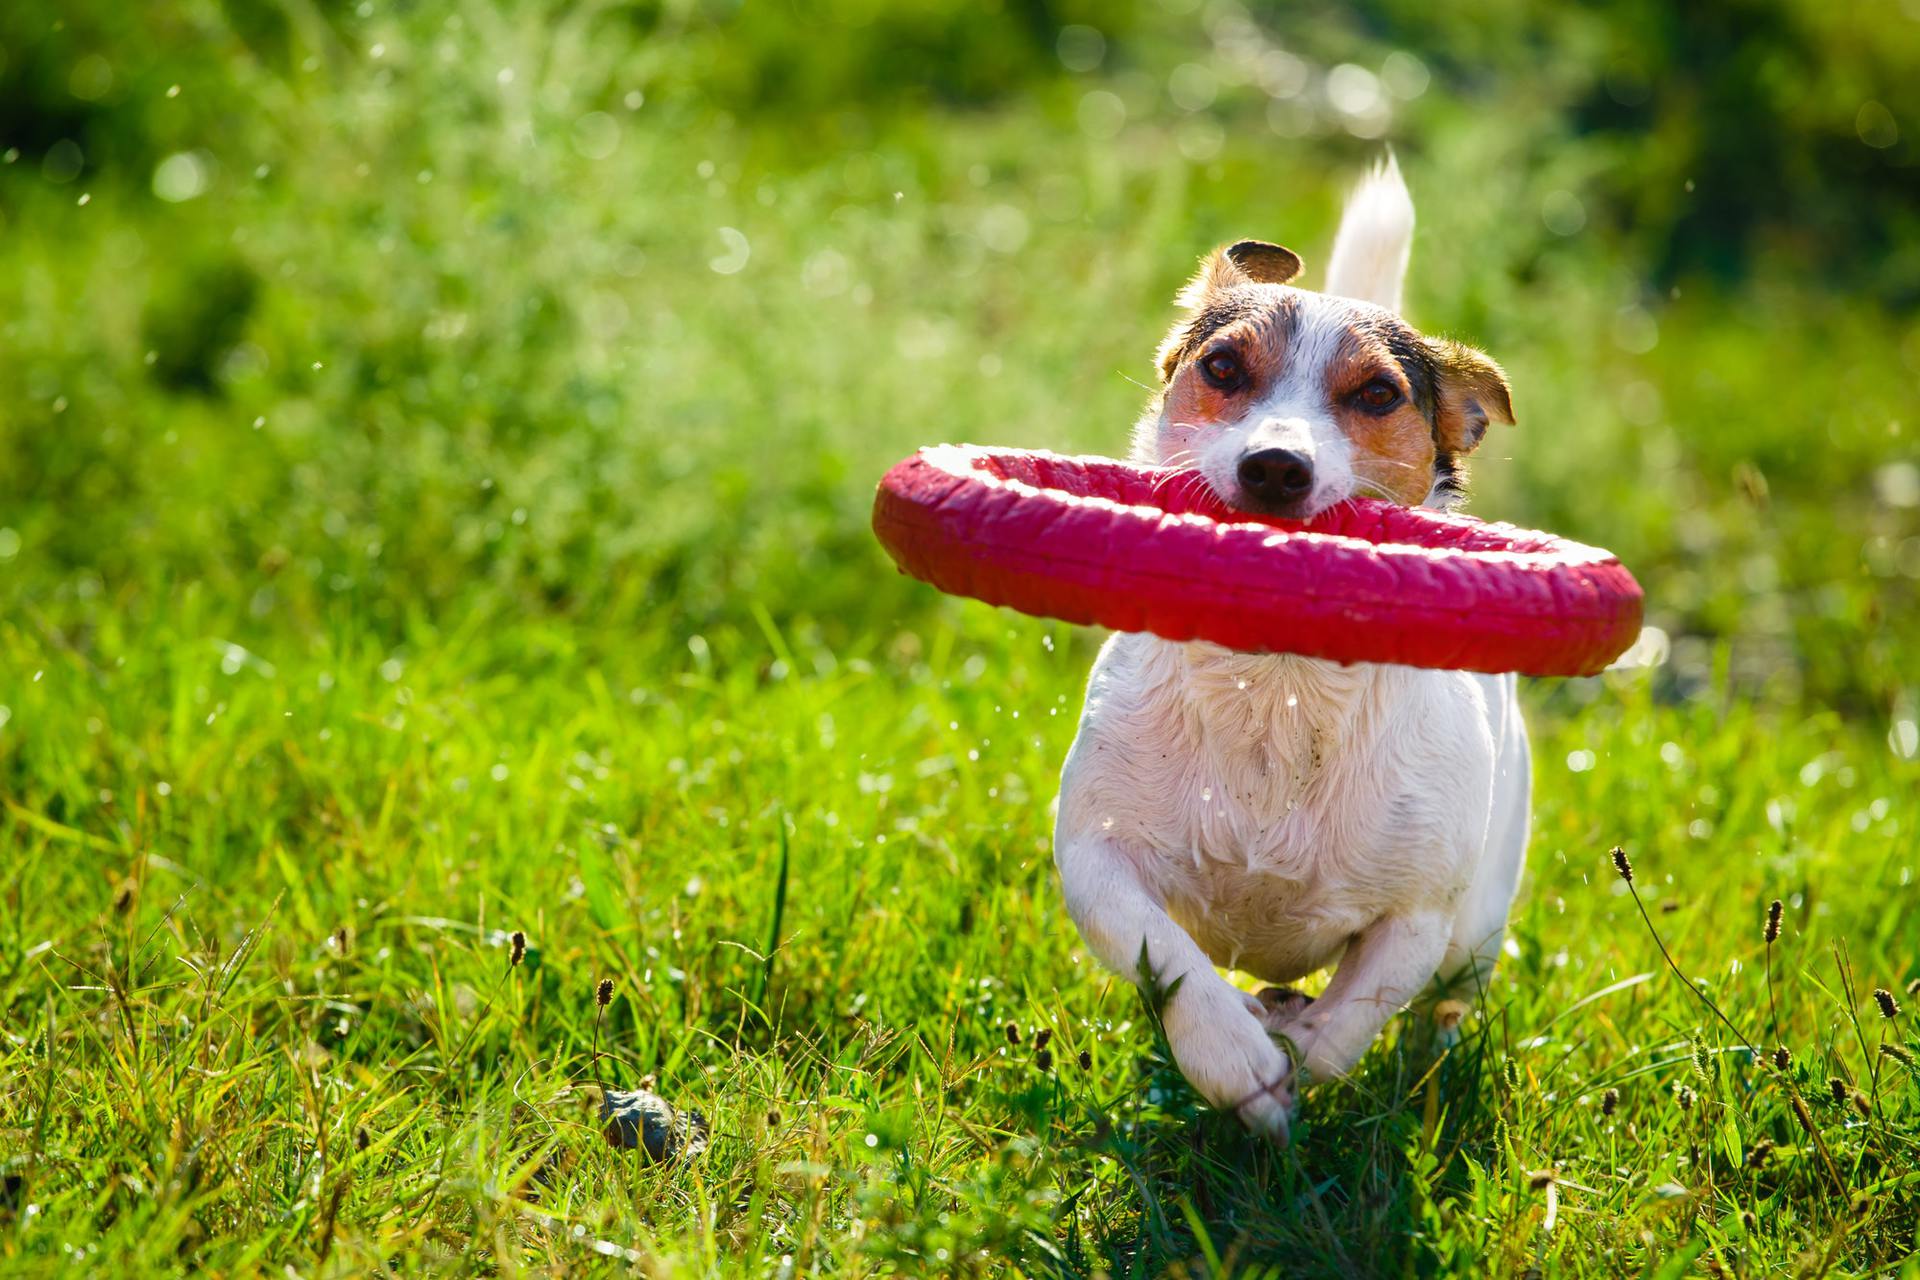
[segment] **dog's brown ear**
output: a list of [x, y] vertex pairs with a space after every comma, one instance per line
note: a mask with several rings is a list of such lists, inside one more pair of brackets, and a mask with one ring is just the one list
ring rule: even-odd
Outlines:
[[1256, 240], [1244, 240], [1215, 250], [1203, 260], [1199, 270], [1176, 297], [1177, 304], [1186, 309], [1196, 310], [1202, 307], [1210, 294], [1233, 286], [1252, 283], [1285, 283], [1300, 274], [1303, 264], [1298, 255], [1282, 246]]
[[1509, 384], [1503, 371], [1494, 360], [1481, 351], [1450, 340], [1432, 338], [1426, 343], [1436, 371], [1436, 426], [1442, 448], [1451, 455], [1469, 452], [1481, 442], [1489, 422], [1512, 424], [1514, 420]]
[[1284, 284], [1299, 275], [1303, 267], [1302, 259], [1291, 250], [1272, 243], [1254, 240], [1243, 240], [1227, 247], [1223, 252], [1250, 280], [1260, 283]]

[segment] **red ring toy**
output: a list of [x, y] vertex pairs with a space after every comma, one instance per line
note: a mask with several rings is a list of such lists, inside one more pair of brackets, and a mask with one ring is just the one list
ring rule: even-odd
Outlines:
[[1609, 552], [1514, 526], [1366, 499], [1344, 502], [1302, 524], [1229, 509], [1191, 472], [1142, 467], [1104, 458], [943, 444], [922, 449], [890, 469], [878, 488], [873, 515], [875, 533], [901, 570], [942, 590], [1041, 616], [1254, 652], [1286, 652], [1334, 660], [1539, 675], [1592, 675], [1634, 643], [1642, 617], [1642, 590]]

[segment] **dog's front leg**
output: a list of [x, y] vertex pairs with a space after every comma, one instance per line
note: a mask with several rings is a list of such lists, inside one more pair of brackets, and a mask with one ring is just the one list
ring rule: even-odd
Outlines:
[[1355, 1066], [1392, 1015], [1411, 1003], [1431, 980], [1446, 951], [1452, 927], [1451, 917], [1437, 911], [1395, 915], [1378, 920], [1353, 938], [1324, 994], [1275, 1031], [1293, 1043], [1311, 1080], [1321, 1080], [1343, 1076]]
[[1224, 980], [1194, 940], [1174, 921], [1142, 881], [1135, 862], [1112, 841], [1102, 838], [1060, 838], [1055, 849], [1067, 908], [1091, 950], [1109, 968], [1138, 982], [1143, 948], [1155, 982], [1164, 991], [1173, 988], [1161, 1015], [1177, 1065], [1194, 1088], [1215, 1107], [1236, 1112], [1251, 1129], [1286, 1142], [1293, 1101], [1292, 1064], [1267, 1034], [1256, 1014], [1257, 1001]]

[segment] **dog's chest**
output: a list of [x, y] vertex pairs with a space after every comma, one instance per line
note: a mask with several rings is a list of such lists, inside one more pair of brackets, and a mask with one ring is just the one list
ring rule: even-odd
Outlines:
[[1409, 776], [1403, 718], [1412, 713], [1400, 684], [1421, 674], [1201, 652], [1132, 637], [1104, 655], [1091, 683], [1082, 736], [1063, 787], [1063, 814], [1107, 833], [1129, 851], [1170, 912], [1216, 962], [1280, 982], [1334, 961], [1350, 937], [1380, 916], [1384, 905], [1427, 897], [1435, 879], [1451, 873], [1433, 858], [1434, 829], [1445, 820], [1444, 805], [1429, 803], [1421, 778]]
[[1138, 814], [1137, 838], [1147, 873], [1171, 913], [1216, 962], [1280, 982], [1312, 971], [1335, 959], [1347, 940], [1379, 916], [1381, 904], [1414, 895], [1423, 873], [1390, 831], [1393, 802], [1385, 780], [1371, 776], [1361, 755], [1303, 729], [1294, 752], [1273, 751], [1267, 760], [1237, 768], [1204, 755], [1186, 757], [1157, 780], [1159, 795], [1186, 797], [1186, 802]]

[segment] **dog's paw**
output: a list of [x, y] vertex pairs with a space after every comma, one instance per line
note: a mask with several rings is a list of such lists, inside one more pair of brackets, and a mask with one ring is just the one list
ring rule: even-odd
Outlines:
[[1270, 1032], [1280, 1031], [1298, 1019], [1314, 1002], [1314, 997], [1288, 987], [1267, 986], [1253, 995], [1254, 1011]]
[[1287, 1146], [1290, 1141], [1290, 1125], [1296, 1109], [1293, 1075], [1290, 1069], [1283, 1077], [1263, 1087], [1252, 1096], [1242, 1101], [1236, 1109], [1236, 1114], [1249, 1129], [1281, 1146]]
[[1286, 1143], [1295, 1100], [1292, 1061], [1270, 1037], [1260, 1019], [1247, 1007], [1245, 994], [1223, 983], [1216, 987], [1182, 988], [1166, 1006], [1164, 1024], [1175, 1059], [1188, 1081], [1212, 1106], [1236, 1113], [1249, 1128], [1282, 1144]]

